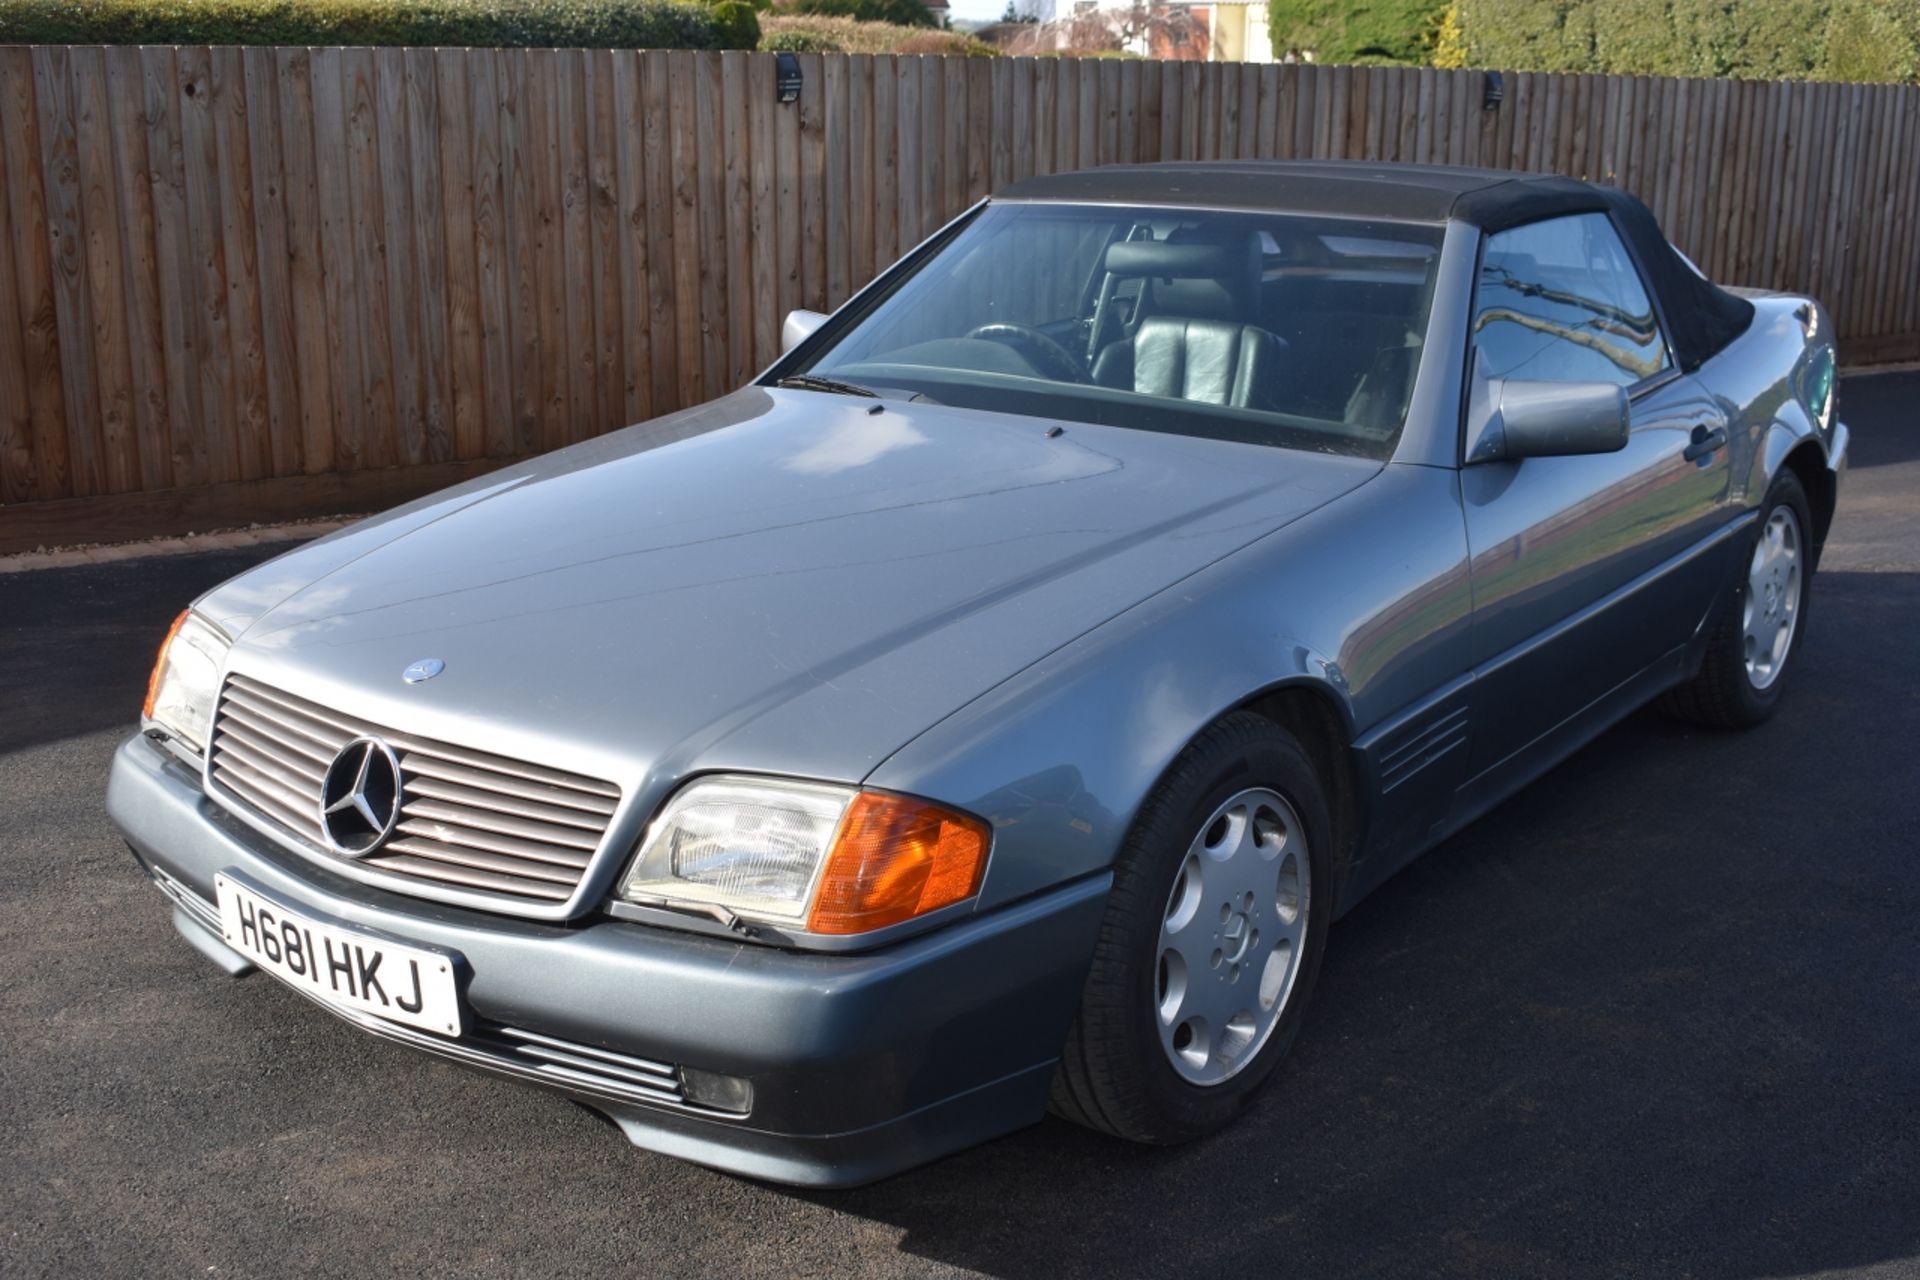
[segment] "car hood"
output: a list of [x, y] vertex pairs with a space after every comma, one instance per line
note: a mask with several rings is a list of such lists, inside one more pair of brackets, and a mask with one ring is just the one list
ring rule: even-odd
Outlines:
[[[226, 584], [199, 605], [237, 640], [233, 668], [377, 723], [639, 786], [717, 767], [856, 781], [918, 732], [1049, 652], [1219, 558], [1357, 486], [1380, 469], [1374, 462], [1075, 423], [1050, 436], [1047, 422], [909, 403], [751, 388], [708, 405], [514, 466], [313, 543]], [[402, 669], [429, 656], [446, 664], [437, 678], [409, 686]]]

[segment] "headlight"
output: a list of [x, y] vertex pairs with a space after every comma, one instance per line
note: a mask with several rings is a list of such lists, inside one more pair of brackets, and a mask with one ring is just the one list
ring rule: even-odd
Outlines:
[[820, 934], [851, 934], [882, 928], [964, 900], [977, 892], [988, 852], [989, 830], [980, 819], [922, 800], [837, 786], [720, 775], [694, 781], [675, 795], [651, 826], [619, 890], [630, 901], [681, 907], [717, 907], [739, 916]]
[[231, 643], [208, 623], [188, 610], [177, 617], [162, 645], [150, 679], [143, 713], [145, 720], [169, 733], [197, 754], [204, 752], [211, 723], [219, 676]]

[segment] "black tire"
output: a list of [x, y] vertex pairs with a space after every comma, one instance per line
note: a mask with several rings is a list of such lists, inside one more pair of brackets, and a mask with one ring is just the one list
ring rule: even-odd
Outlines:
[[1745, 610], [1750, 592], [1746, 557], [1743, 561], [1733, 594], [1707, 647], [1701, 668], [1693, 678], [1664, 695], [1659, 704], [1664, 712], [1689, 722], [1716, 727], [1743, 728], [1758, 725], [1771, 716], [1793, 672], [1806, 629], [1814, 571], [1811, 511], [1802, 485], [1794, 471], [1783, 469], [1770, 485], [1754, 535], [1744, 545], [1743, 556], [1750, 557], [1776, 511], [1787, 510], [1798, 524], [1800, 579], [1798, 600], [1785, 658], [1770, 683], [1758, 688], [1747, 669], [1745, 646]]
[[[1214, 723], [1182, 752], [1145, 803], [1116, 863], [1114, 884], [1078, 1015], [1052, 1084], [1052, 1107], [1063, 1118], [1135, 1142], [1174, 1145], [1227, 1126], [1260, 1091], [1298, 1034], [1321, 962], [1333, 901], [1330, 857], [1335, 838], [1327, 794], [1306, 750], [1294, 736], [1263, 716], [1237, 711]], [[1305, 830], [1310, 877], [1305, 931], [1293, 982], [1265, 1043], [1226, 1080], [1206, 1086], [1192, 1084], [1176, 1072], [1161, 1042], [1153, 1008], [1159, 971], [1158, 940], [1174, 883], [1187, 861], [1189, 845], [1212, 813], [1239, 792], [1254, 787], [1269, 788], [1290, 803]]]

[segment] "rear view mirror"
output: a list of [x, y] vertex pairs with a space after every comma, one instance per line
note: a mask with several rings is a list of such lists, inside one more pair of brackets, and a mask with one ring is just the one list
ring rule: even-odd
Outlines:
[[818, 329], [828, 317], [823, 313], [797, 309], [787, 313], [782, 330], [782, 352], [790, 352]]
[[1467, 458], [1469, 464], [1540, 457], [1614, 453], [1625, 447], [1628, 438], [1629, 414], [1625, 388], [1612, 383], [1505, 380], [1496, 378], [1481, 380], [1474, 390], [1470, 421], [1474, 428]]

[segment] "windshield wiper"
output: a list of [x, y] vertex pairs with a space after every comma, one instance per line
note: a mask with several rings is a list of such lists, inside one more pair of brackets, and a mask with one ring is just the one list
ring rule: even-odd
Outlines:
[[799, 389], [870, 398], [881, 398], [881, 392], [850, 382], [814, 374], [796, 374], [781, 378], [775, 383], [776, 387]]

